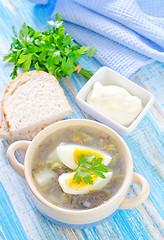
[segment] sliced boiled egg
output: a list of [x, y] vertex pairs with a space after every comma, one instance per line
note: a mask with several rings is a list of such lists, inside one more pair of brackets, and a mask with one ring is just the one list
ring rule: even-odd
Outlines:
[[97, 158], [103, 158], [103, 162], [102, 163], [107, 166], [110, 162], [112, 158], [110, 155], [106, 154], [101, 151], [98, 151], [89, 147], [85, 146], [78, 145], [74, 144], [67, 144], [61, 143], [57, 148], [57, 154], [59, 158], [62, 162], [65, 165], [69, 168], [72, 169], [76, 169], [78, 164], [78, 155], [79, 157], [82, 153], [84, 156], [89, 155], [93, 155]]
[[71, 173], [63, 173], [58, 179], [60, 185], [62, 189], [65, 193], [72, 194], [84, 194], [89, 192], [89, 191], [102, 189], [110, 180], [112, 176], [112, 172], [110, 172], [104, 173], [104, 174], [106, 178], [104, 179], [101, 178], [94, 175], [92, 177], [93, 185], [91, 184], [86, 184], [82, 179], [82, 182], [78, 183], [73, 179], [75, 172]]

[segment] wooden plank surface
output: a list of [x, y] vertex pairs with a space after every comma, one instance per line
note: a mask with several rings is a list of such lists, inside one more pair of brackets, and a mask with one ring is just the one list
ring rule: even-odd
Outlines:
[[[6, 151], [9, 143], [0, 141], [0, 239], [14, 240], [18, 239], [22, 240], [27, 239], [53, 239], [57, 240], [64, 239], [87, 239], [91, 240], [100, 239], [124, 239], [128, 240], [143, 239], [164, 239], [164, 208], [163, 179], [164, 167], [163, 163], [164, 157], [164, 79], [164, 63], [156, 62], [146, 66], [141, 70], [137, 74], [132, 80], [155, 95], [156, 100], [154, 105], [130, 136], [124, 138], [130, 149], [134, 160], [134, 171], [138, 172], [144, 176], [150, 184], [151, 190], [150, 196], [143, 204], [136, 208], [129, 210], [119, 210], [111, 219], [104, 223], [93, 228], [81, 230], [74, 230], [60, 227], [46, 220], [36, 209], [31, 199], [25, 180], [16, 174], [9, 164], [6, 157]], [[4, 55], [9, 49], [11, 42], [12, 31], [11, 27], [15, 24], [17, 31], [24, 21], [28, 24], [36, 29], [43, 29], [43, 27], [50, 18], [54, 5], [53, 1], [46, 7], [40, 6], [36, 6], [26, 0], [0, 0], [0, 74], [0, 99], [2, 99], [5, 89], [11, 80], [10, 73], [12, 68], [9, 64], [2, 61]], [[84, 79], [76, 74], [71, 78], [67, 78], [60, 84], [64, 89], [72, 108], [73, 112], [72, 118], [91, 118], [81, 111], [76, 104], [75, 99], [77, 93], [85, 83]], [[83, 66], [96, 71], [101, 65], [93, 59], [84, 58], [80, 61]], [[135, 196], [140, 190], [138, 186], [131, 186], [129, 193], [130, 196]]]

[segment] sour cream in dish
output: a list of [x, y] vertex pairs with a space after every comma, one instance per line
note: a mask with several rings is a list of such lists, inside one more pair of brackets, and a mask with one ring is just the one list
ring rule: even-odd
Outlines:
[[141, 99], [140, 99], [136, 96], [131, 95], [126, 89], [115, 85], [110, 85], [104, 86], [100, 83], [99, 82], [95, 82], [92, 89], [91, 90], [88, 95], [86, 100], [89, 104], [93, 106], [98, 110], [105, 114], [107, 116], [121, 124], [125, 126], [129, 126], [132, 123], [142, 110], [143, 108]]

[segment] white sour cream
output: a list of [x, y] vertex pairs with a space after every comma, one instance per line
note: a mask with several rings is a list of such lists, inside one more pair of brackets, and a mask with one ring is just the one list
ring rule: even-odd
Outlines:
[[93, 106], [98, 110], [105, 114], [107, 116], [121, 124], [125, 126], [129, 126], [143, 109], [141, 99], [140, 99], [136, 96], [132, 96], [127, 90], [121, 87], [113, 85], [104, 86], [100, 83], [99, 82], [95, 82], [92, 89], [89, 93], [86, 100], [89, 104]]

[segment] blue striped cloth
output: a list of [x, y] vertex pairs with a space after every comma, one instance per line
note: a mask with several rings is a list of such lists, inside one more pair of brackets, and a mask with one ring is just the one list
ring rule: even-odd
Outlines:
[[[56, 12], [61, 12], [66, 22], [66, 31], [71, 34], [74, 39], [81, 44], [86, 45], [91, 45], [98, 50], [98, 51], [95, 57], [101, 64], [109, 67], [125, 76], [129, 77], [144, 65], [154, 60], [164, 62], [164, 7], [163, 0], [159, 0], [155, 1], [151, 0], [115, 0], [111, 1], [107, 0], [57, 0], [55, 8], [51, 18], [55, 20], [55, 16]], [[47, 2], [47, 0], [40, 0], [40, 3]], [[39, 2], [39, 0], [31, 0], [34, 2]]]

